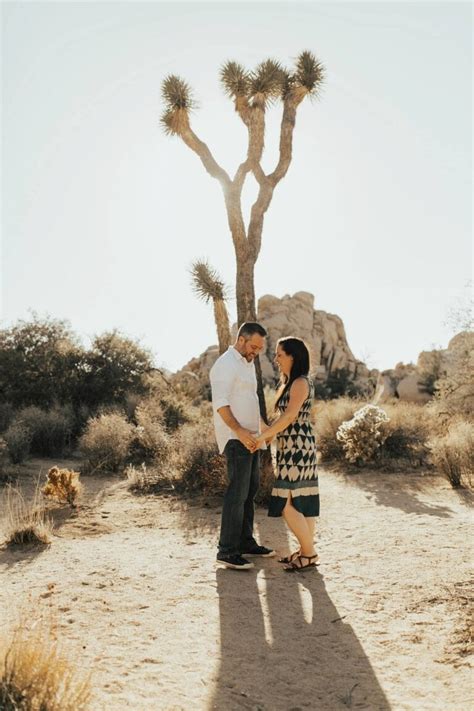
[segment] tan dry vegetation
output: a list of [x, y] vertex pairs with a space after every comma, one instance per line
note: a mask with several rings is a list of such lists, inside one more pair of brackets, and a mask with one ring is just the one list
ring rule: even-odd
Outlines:
[[75, 669], [74, 664], [64, 651], [61, 652], [54, 630], [39, 619], [32, 624], [25, 620], [9, 636], [5, 635], [0, 646], [0, 708], [4, 711], [82, 711], [89, 708], [92, 693], [89, 675]]
[[3, 541], [7, 546], [37, 544], [47, 545], [51, 543], [51, 536], [53, 528], [53, 524], [43, 503], [39, 490], [39, 486], [37, 483], [33, 496], [25, 497], [20, 486], [7, 485], [6, 489], [4, 514], [2, 520]]
[[49, 469], [47, 476], [47, 482], [41, 491], [44, 496], [54, 499], [61, 503], [68, 503], [73, 509], [77, 506], [76, 502], [82, 491], [82, 485], [79, 479], [79, 473], [71, 470], [54, 466]]
[[[81, 508], [60, 523], [53, 545], [36, 553], [15, 549], [1, 551], [0, 619], [15, 606], [43, 604], [58, 612], [58, 638], [81, 650], [80, 667], [94, 670], [94, 700], [90, 711], [171, 711], [245, 710], [286, 711], [291, 708], [315, 708], [327, 711], [349, 708], [383, 711], [459, 711], [470, 707], [471, 686], [467, 607], [471, 595], [469, 538], [472, 498], [469, 492], [453, 490], [445, 479], [431, 475], [366, 472], [347, 475], [343, 466], [338, 473], [321, 469], [322, 514], [318, 529], [321, 564], [317, 570], [298, 575], [286, 575], [274, 559], [255, 559], [255, 568], [247, 573], [214, 569], [221, 500], [204, 496], [183, 500], [170, 495], [133, 497], [123, 476], [84, 477], [85, 490]], [[259, 539], [283, 552], [291, 545], [281, 520], [268, 518], [264, 509], [257, 509], [256, 522]]]

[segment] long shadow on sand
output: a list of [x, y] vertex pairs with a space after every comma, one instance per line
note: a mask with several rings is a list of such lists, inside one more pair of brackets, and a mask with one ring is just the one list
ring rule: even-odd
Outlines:
[[219, 600], [221, 641], [220, 664], [215, 692], [209, 707], [216, 710], [251, 709], [255, 711], [294, 711], [301, 709], [324, 711], [352, 708], [386, 711], [390, 706], [379, 684], [368, 659], [352, 627], [344, 621], [326, 591], [323, 577], [315, 570], [302, 574], [283, 572], [274, 561], [265, 561], [263, 566], [247, 572], [220, 570], [216, 571]]
[[34, 562], [38, 556], [48, 551], [50, 546], [46, 544], [37, 543], [39, 544], [8, 545], [10, 546], [3, 545], [0, 549], [0, 566], [3, 566], [7, 569], [19, 564], [28, 564]]
[[429, 477], [423, 478], [418, 475], [392, 473], [381, 477], [376, 473], [364, 473], [345, 475], [345, 482], [353, 486], [357, 486], [369, 493], [377, 504], [392, 508], [396, 508], [410, 514], [428, 515], [443, 518], [450, 518], [454, 513], [453, 509], [448, 506], [419, 500], [418, 496], [429, 492], [432, 482]]

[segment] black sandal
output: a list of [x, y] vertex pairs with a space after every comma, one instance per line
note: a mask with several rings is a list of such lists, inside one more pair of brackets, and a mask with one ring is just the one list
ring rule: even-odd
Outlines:
[[299, 550], [289, 554], [288, 556], [277, 559], [279, 563], [288, 564], [292, 563], [294, 559], [300, 555], [301, 554], [301, 550]]
[[[307, 569], [316, 567], [316, 560], [318, 559], [318, 555], [316, 554], [312, 556], [306, 556], [299, 554], [301, 555], [297, 555], [295, 559], [289, 563], [289, 565], [284, 567], [285, 572], [301, 572]], [[303, 559], [310, 561], [315, 561], [303, 564]], [[295, 561], [298, 561], [298, 565]]]

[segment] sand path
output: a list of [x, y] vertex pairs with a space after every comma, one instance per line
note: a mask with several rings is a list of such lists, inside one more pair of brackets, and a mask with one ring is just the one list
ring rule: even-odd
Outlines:
[[[0, 550], [0, 618], [3, 624], [24, 609], [32, 619], [52, 613], [77, 666], [94, 669], [94, 710], [226, 710], [371, 709], [463, 711], [471, 707], [469, 659], [462, 653], [466, 642], [466, 611], [471, 550], [468, 536], [470, 513], [469, 497], [453, 491], [442, 479], [417, 475], [345, 474], [321, 471], [322, 516], [319, 527], [321, 565], [317, 572], [287, 575], [273, 559], [258, 560], [254, 571], [238, 572], [214, 569], [215, 543], [220, 511], [218, 501], [183, 502], [172, 497], [133, 496], [118, 479], [84, 479], [86, 491], [80, 511], [72, 516], [65, 510], [56, 511], [57, 527], [52, 545], [42, 550]], [[256, 515], [259, 540], [285, 552], [289, 540], [281, 520], [269, 519], [261, 508]]]

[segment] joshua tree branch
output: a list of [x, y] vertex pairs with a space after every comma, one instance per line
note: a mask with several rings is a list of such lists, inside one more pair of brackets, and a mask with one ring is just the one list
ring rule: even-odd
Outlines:
[[286, 174], [292, 159], [292, 148], [293, 134], [295, 125], [297, 108], [303, 99], [305, 95], [301, 90], [299, 92], [293, 91], [285, 98], [280, 133], [280, 150], [279, 161], [274, 171], [268, 177], [274, 188]]
[[232, 181], [226, 171], [217, 163], [207, 145], [199, 139], [188, 125], [179, 134], [185, 144], [199, 156], [207, 172], [214, 178], [220, 181], [225, 193], [230, 189]]
[[264, 182], [261, 183], [259, 193], [257, 199], [252, 207], [248, 231], [248, 239], [251, 256], [255, 263], [257, 259], [261, 248], [261, 242], [263, 226], [264, 216], [270, 204], [273, 194], [274, 189], [270, 181], [264, 176]]

